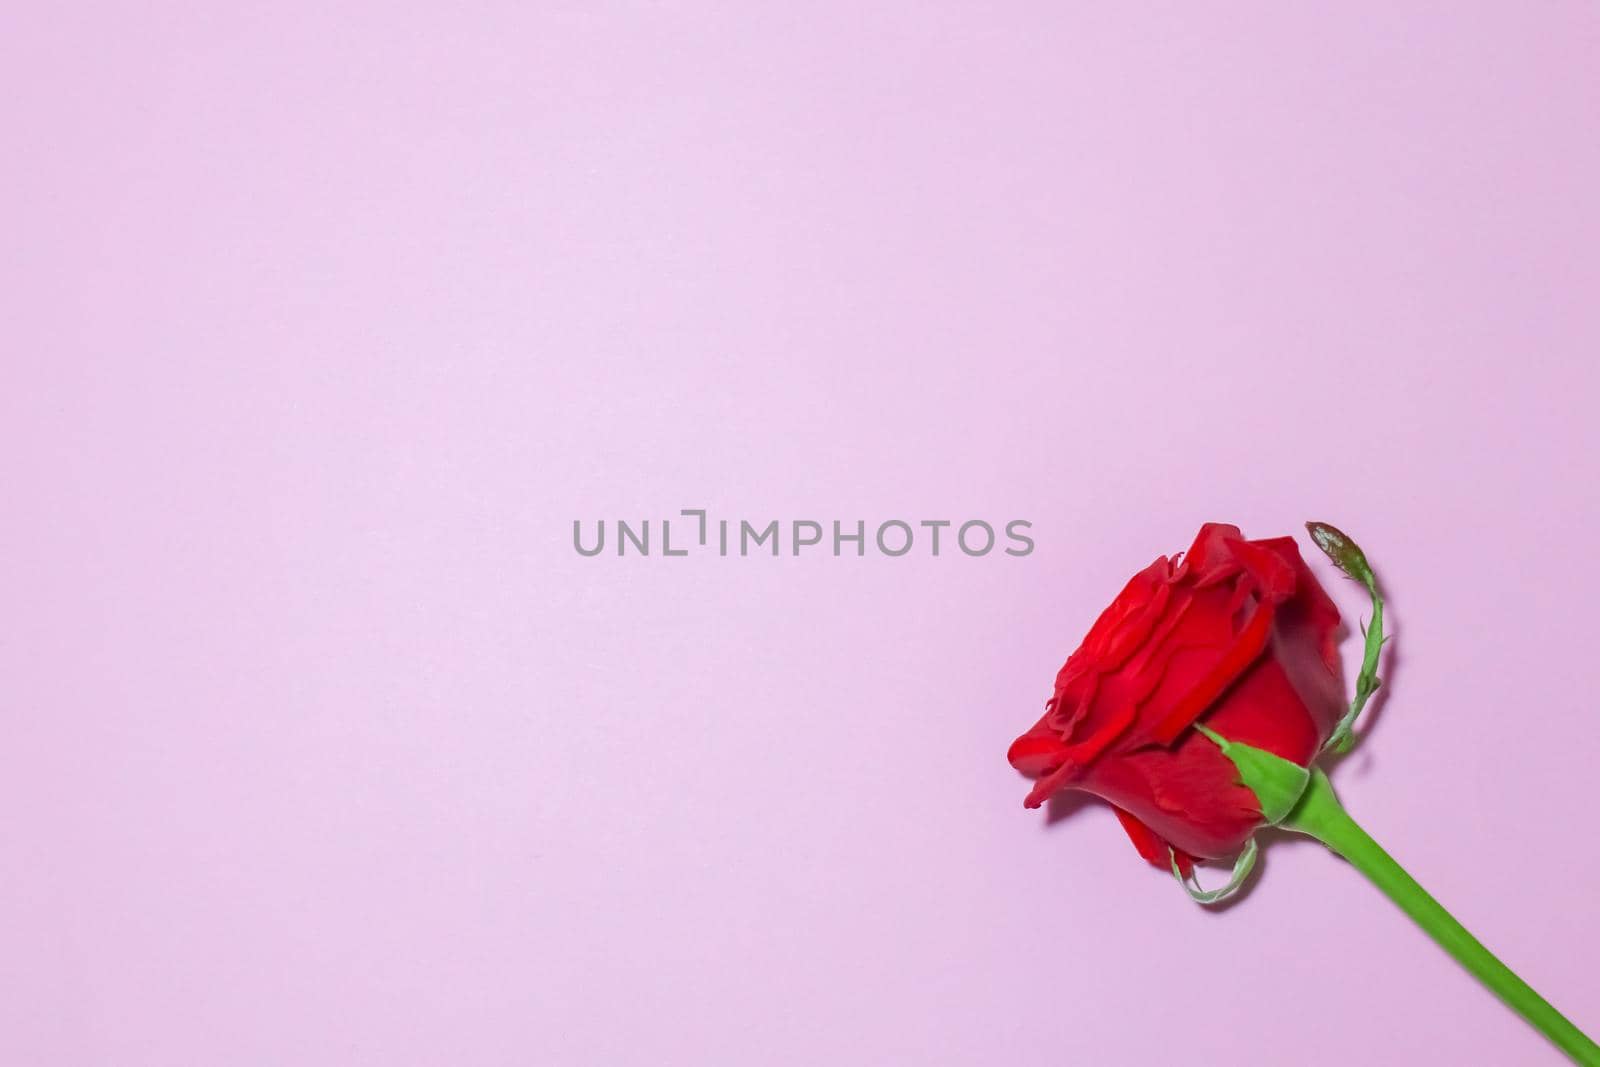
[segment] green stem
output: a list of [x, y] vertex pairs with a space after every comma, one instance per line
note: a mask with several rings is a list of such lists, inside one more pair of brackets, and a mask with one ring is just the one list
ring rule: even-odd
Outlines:
[[1363, 659], [1357, 680], [1355, 695], [1348, 711], [1337, 724], [1324, 748], [1337, 753], [1348, 752], [1354, 745], [1353, 727], [1359, 715], [1381, 683], [1377, 673], [1379, 658], [1384, 640], [1384, 601], [1373, 579], [1368, 585], [1373, 610], [1371, 619], [1366, 627]]
[[1466, 969], [1581, 1067], [1600, 1067], [1600, 1048], [1482, 945], [1432, 897], [1349, 816], [1335, 796], [1325, 774], [1315, 769], [1303, 799], [1282, 825], [1312, 836], [1349, 861]]

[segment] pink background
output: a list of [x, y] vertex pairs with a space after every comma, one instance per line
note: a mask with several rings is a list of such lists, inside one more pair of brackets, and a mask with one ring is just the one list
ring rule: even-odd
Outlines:
[[[1335, 778], [1351, 810], [1466, 922], [1581, 1025], [1600, 1027], [1594, 617], [1600, 250], [1600, 12], [1591, 4], [1125, 5], [1119, 10], [927, 5], [566, 5], [144, 5], [17, 8], [0, 34], [6, 162], [0, 670], [0, 1061], [8, 1065], [1225, 1064], [1560, 1063], [1351, 871], [1312, 844], [1274, 844], [1253, 893], [1223, 914], [1204, 913], [1135, 856], [1108, 811], [1088, 807], [1052, 824], [1027, 811], [1004, 749], [1039, 713], [1058, 665], [1126, 576], [1215, 518], [1267, 537], [1325, 517], [1362, 538], [1388, 582], [1399, 635], [1373, 737]], [[570, 545], [572, 519], [658, 518], [692, 506], [737, 519], [1030, 518], [1039, 546], [1030, 558], [580, 559]]]

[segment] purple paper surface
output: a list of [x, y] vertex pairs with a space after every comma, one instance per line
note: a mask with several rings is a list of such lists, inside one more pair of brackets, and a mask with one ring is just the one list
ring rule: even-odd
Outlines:
[[[32, 5], [0, 32], [5, 141], [0, 684], [0, 1063], [11, 1065], [877, 1065], [1556, 1064], [1563, 1062], [1347, 867], [1310, 842], [1272, 844], [1245, 899], [1209, 914], [1136, 856], [1107, 809], [1027, 813], [1005, 747], [1038, 716], [1060, 663], [1129, 575], [1215, 519], [1262, 538], [1328, 519], [1361, 540], [1388, 588], [1395, 641], [1369, 736], [1333, 779], [1353, 814], [1486, 942], [1581, 1026], [1600, 1028], [1594, 768], [1600, 764], [1600, 662], [1595, 646], [1600, 287], [1600, 10], [1590, 4], [1301, 7], [581, 4]], [[600, 520], [652, 524], [650, 555], [575, 552]], [[780, 522], [780, 556], [716, 552], [720, 521]], [[1352, 625], [1343, 656], [1353, 679], [1364, 597], [1313, 559]], [[973, 519], [1003, 531], [993, 552], [968, 557], [947, 539]], [[918, 538], [902, 557], [871, 542], [894, 519]], [[1032, 553], [1004, 555], [1008, 521], [1031, 522]], [[791, 554], [795, 520], [822, 524], [824, 544]], [[832, 522], [869, 540], [832, 555]], [[924, 547], [931, 520], [952, 521], [938, 557]]]

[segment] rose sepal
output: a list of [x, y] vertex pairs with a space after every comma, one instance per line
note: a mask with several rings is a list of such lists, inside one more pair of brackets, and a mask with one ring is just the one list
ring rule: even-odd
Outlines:
[[1195, 729], [1219, 747], [1236, 767], [1241, 782], [1255, 794], [1265, 825], [1279, 825], [1297, 805], [1310, 783], [1310, 771], [1305, 767], [1260, 748], [1227, 739], [1202, 724], [1196, 724]]

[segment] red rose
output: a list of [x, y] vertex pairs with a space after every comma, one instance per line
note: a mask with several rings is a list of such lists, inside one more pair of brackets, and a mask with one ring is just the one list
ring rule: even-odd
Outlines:
[[1239, 782], [1237, 767], [1216, 745], [1189, 727], [1200, 720], [1218, 734], [1308, 766], [1345, 710], [1334, 637], [1339, 620], [1337, 609], [1305, 564], [1292, 537], [1248, 541], [1234, 525], [1203, 525], [1187, 555], [1159, 558], [1131, 580], [1061, 669], [1043, 718], [1012, 745], [1007, 758], [1020, 772], [1039, 778], [1025, 803], [1034, 808], [1062, 789], [1080, 789], [1111, 803], [1142, 857], [1167, 870], [1170, 844], [1186, 874], [1194, 859], [1221, 859], [1235, 856], [1263, 821], [1255, 794]]

